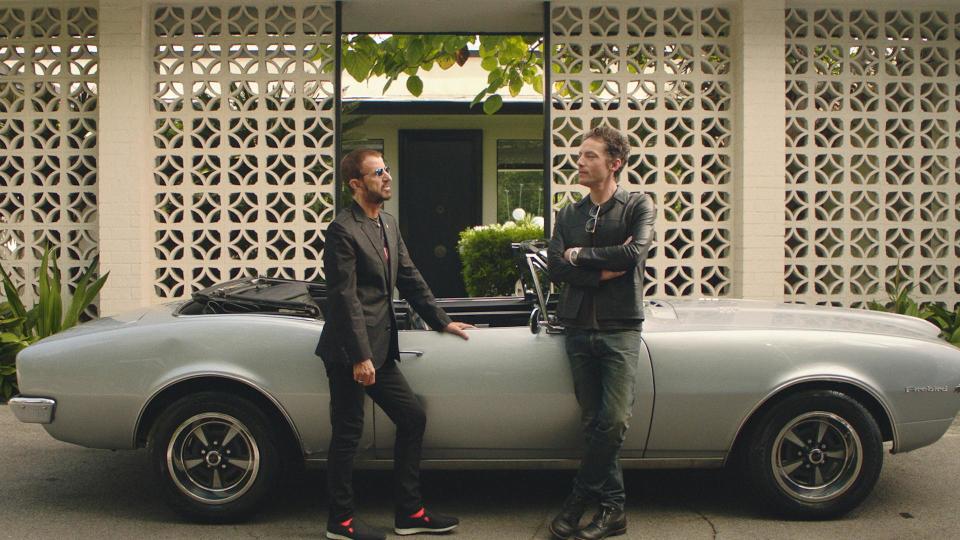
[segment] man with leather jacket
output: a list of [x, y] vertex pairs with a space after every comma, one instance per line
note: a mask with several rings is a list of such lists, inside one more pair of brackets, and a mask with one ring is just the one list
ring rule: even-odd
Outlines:
[[[618, 186], [617, 177], [625, 165], [629, 152], [629, 144], [624, 136], [612, 128], [601, 126], [587, 133], [580, 147], [578, 161], [579, 184], [589, 188], [589, 195], [559, 211], [548, 251], [550, 278], [563, 287], [557, 314], [565, 330], [565, 345], [573, 376], [575, 393], [581, 409], [586, 448], [572, 490], [559, 514], [549, 525], [555, 537], [594, 540], [626, 533], [625, 494], [618, 452], [624, 440], [634, 401], [643, 315], [642, 303], [644, 266], [654, 233], [655, 207], [646, 193], [629, 192]], [[599, 502], [599, 510], [588, 525], [581, 528], [579, 522], [589, 503]]]

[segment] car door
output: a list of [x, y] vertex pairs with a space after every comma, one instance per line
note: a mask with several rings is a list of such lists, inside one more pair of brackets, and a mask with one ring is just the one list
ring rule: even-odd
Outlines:
[[[401, 369], [426, 409], [427, 421], [423, 459], [540, 459], [577, 457], [581, 451], [582, 439], [579, 423], [579, 408], [576, 402], [571, 375], [564, 348], [563, 335], [544, 332], [534, 334], [527, 327], [481, 328], [469, 331], [469, 342], [448, 334], [425, 330], [400, 331]], [[653, 384], [650, 362], [642, 347], [634, 415], [624, 448], [623, 457], [640, 457], [646, 440], [653, 400]], [[392, 453], [395, 431], [392, 423], [378, 407], [375, 413], [375, 443], [378, 457], [388, 458]]]

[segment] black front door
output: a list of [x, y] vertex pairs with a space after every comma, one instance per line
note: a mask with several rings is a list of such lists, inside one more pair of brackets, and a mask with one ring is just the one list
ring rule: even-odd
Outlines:
[[457, 248], [460, 231], [481, 223], [482, 149], [482, 130], [399, 130], [400, 155], [398, 181], [400, 193], [400, 227], [411, 257], [436, 297], [466, 297], [461, 273], [461, 263]]

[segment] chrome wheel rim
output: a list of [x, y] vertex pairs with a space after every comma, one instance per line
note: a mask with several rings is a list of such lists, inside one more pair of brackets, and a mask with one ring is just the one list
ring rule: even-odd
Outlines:
[[775, 479], [782, 490], [795, 499], [807, 502], [820, 502], [833, 499], [843, 494], [852, 486], [859, 475], [862, 464], [862, 446], [858, 433], [846, 420], [831, 412], [817, 411], [803, 414], [788, 422], [775, 438], [771, 459]]
[[237, 499], [250, 489], [258, 476], [260, 460], [259, 449], [254, 438], [240, 421], [228, 415], [219, 413], [202, 413], [188, 419], [178, 426], [168, 444], [166, 455], [168, 471], [176, 487], [187, 496], [205, 504], [225, 504]]

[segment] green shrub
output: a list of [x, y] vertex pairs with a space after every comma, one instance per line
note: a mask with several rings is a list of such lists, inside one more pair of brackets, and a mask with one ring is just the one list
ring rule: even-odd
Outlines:
[[873, 301], [868, 302], [868, 309], [906, 315], [923, 319], [936, 325], [941, 331], [940, 337], [954, 345], [960, 347], [960, 305], [952, 312], [942, 305], [934, 302], [920, 304], [910, 297], [913, 286], [909, 284], [904, 284], [902, 276], [898, 274], [894, 279], [893, 285], [889, 290], [888, 302], [884, 303]]
[[107, 279], [108, 273], [91, 282], [98, 263], [96, 257], [77, 282], [72, 298], [67, 305], [62, 296], [62, 283], [61, 274], [54, 255], [48, 246], [44, 253], [38, 274], [37, 301], [29, 310], [25, 307], [20, 295], [1, 263], [0, 268], [6, 300], [0, 307], [0, 401], [4, 401], [17, 392], [15, 361], [16, 354], [25, 347], [43, 338], [76, 325], [81, 315], [97, 295]]
[[509, 222], [503, 225], [491, 225], [474, 227], [461, 232], [458, 247], [462, 263], [464, 282], [469, 296], [494, 296], [513, 295], [517, 281], [520, 277], [511, 252], [511, 243], [527, 240], [543, 238], [544, 234], [543, 227], [528, 220], [515, 223]]
[[943, 306], [933, 303], [927, 307], [931, 314], [925, 319], [935, 324], [940, 328], [944, 339], [954, 345], [960, 347], [960, 305], [954, 311], [950, 311]]

